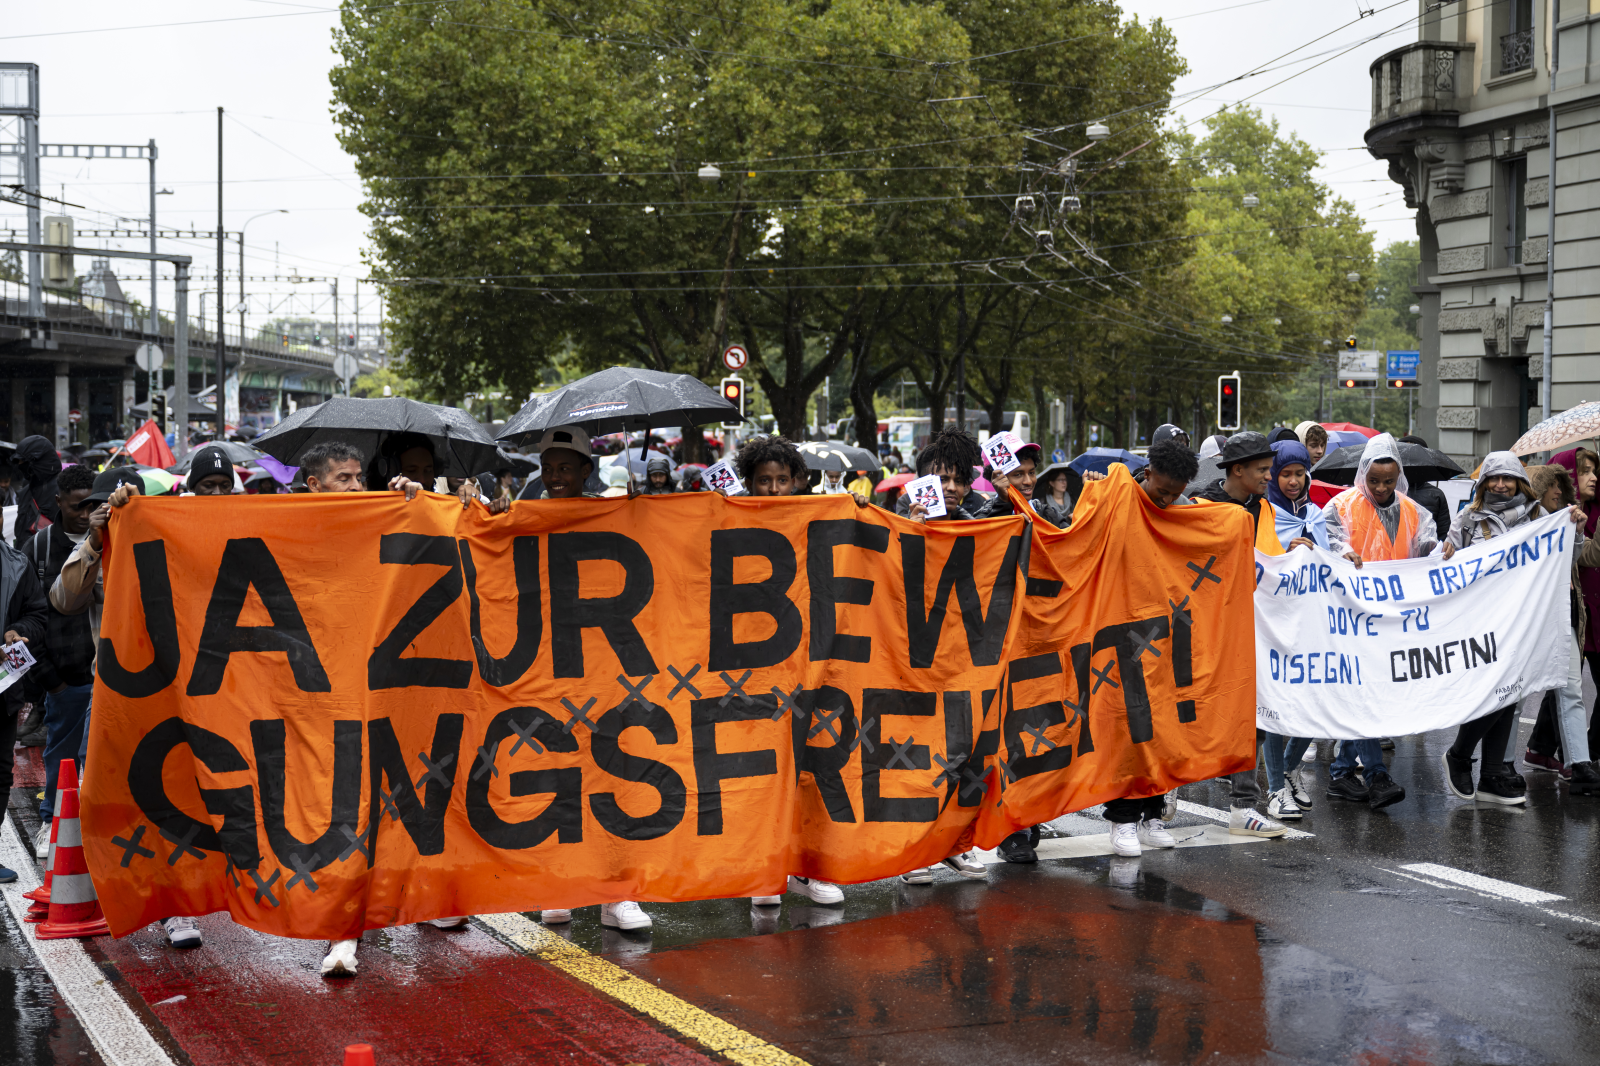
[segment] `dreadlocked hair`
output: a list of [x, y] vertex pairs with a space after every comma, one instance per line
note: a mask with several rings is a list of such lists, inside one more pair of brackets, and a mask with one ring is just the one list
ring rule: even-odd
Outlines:
[[928, 443], [917, 455], [917, 474], [924, 477], [937, 466], [950, 471], [964, 483], [971, 484], [973, 468], [982, 465], [982, 451], [976, 439], [970, 434], [950, 423], [931, 437]]
[[760, 435], [751, 438], [738, 449], [733, 461], [736, 472], [742, 480], [748, 481], [762, 464], [770, 462], [786, 466], [797, 481], [804, 481], [808, 476], [808, 471], [802, 455], [794, 443], [783, 436]]

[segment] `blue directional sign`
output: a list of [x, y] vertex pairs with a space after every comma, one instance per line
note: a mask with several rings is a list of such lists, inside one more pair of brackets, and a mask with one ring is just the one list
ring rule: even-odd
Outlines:
[[1416, 380], [1420, 361], [1420, 352], [1415, 350], [1388, 350], [1387, 355], [1387, 378]]

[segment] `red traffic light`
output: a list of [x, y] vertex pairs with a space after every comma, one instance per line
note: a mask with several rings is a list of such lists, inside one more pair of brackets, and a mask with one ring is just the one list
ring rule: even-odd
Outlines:
[[723, 398], [729, 402], [738, 405], [742, 394], [742, 383], [738, 382], [724, 382], [722, 386], [722, 392]]
[[1230, 383], [1225, 383], [1222, 388], [1223, 395], [1230, 397], [1234, 395], [1234, 386]]

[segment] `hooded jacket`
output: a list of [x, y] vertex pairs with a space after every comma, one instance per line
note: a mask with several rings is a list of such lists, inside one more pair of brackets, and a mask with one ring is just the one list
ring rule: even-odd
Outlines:
[[[1310, 456], [1305, 446], [1297, 441], [1285, 440], [1272, 445], [1275, 455], [1267, 495], [1273, 510], [1277, 537], [1285, 547], [1301, 536], [1309, 539], [1319, 548], [1331, 550], [1322, 509], [1311, 502], [1309, 487]], [[1308, 471], [1306, 486], [1298, 498], [1291, 500], [1280, 490], [1278, 477], [1285, 468], [1299, 464]]]
[[[1459, 549], [1466, 548], [1475, 542], [1503, 535], [1512, 529], [1547, 514], [1533, 497], [1526, 472], [1519, 459], [1509, 451], [1490, 452], [1481, 466], [1473, 502], [1454, 515], [1447, 539]], [[1514, 478], [1521, 483], [1509, 505], [1488, 500], [1487, 482], [1491, 477], [1504, 475]]]
[[14, 466], [26, 483], [17, 492], [18, 510], [14, 524], [13, 542], [19, 549], [36, 531], [59, 521], [60, 515], [56, 499], [58, 492], [57, 479], [64, 465], [54, 447], [42, 436], [32, 435], [19, 442], [12, 461]]
[[[641, 487], [641, 492], [646, 495], [665, 494], [671, 494], [677, 491], [672, 479], [671, 462], [664, 456], [654, 453], [647, 459], [644, 483]], [[659, 472], [668, 475], [664, 486], [658, 487], [650, 483], [650, 475]]]
[[1400, 464], [1397, 442], [1390, 433], [1381, 433], [1367, 441], [1357, 468], [1355, 485], [1335, 496], [1323, 510], [1332, 550], [1339, 553], [1353, 551], [1364, 560], [1374, 561], [1423, 557], [1431, 553], [1438, 543], [1438, 532], [1431, 514], [1408, 498], [1409, 484], [1401, 467], [1394, 495], [1387, 504], [1378, 504], [1367, 485], [1367, 476], [1373, 462], [1385, 460]]

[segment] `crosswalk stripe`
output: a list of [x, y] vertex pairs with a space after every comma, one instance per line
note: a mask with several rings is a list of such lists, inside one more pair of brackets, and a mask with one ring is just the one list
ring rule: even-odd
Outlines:
[[511, 945], [560, 970], [742, 1066], [809, 1066], [805, 1061], [760, 1038], [672, 994], [601, 957], [578, 947], [521, 913], [478, 915], [475, 920]]
[[174, 1066], [173, 1060], [157, 1042], [89, 956], [80, 942], [74, 939], [37, 940], [34, 934], [35, 926], [22, 922], [30, 902], [21, 895], [39, 885], [34, 860], [18, 835], [10, 818], [0, 813], [0, 863], [18, 872], [18, 880], [0, 887], [7, 907], [64, 1001], [70, 1006], [107, 1066]]

